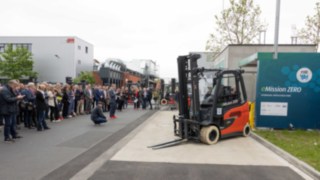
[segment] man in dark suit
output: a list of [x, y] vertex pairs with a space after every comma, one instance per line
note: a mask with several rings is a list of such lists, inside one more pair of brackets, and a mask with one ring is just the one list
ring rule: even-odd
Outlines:
[[47, 125], [45, 119], [45, 112], [47, 108], [47, 106], [45, 98], [45, 94], [44, 89], [45, 91], [45, 85], [41, 84], [36, 92], [36, 101], [37, 119], [38, 123], [37, 128], [38, 131], [42, 131], [42, 129], [46, 130], [50, 129]]
[[153, 109], [151, 99], [152, 101], [152, 93], [153, 95], [152, 90], [153, 89], [149, 88], [147, 90], [147, 101], [150, 106], [150, 110], [152, 110]]
[[34, 94], [35, 88], [35, 87], [34, 83], [28, 83], [27, 88], [23, 90], [22, 90], [21, 94], [25, 95], [24, 100], [27, 103], [25, 108], [24, 111], [24, 121], [25, 127], [29, 128], [30, 129], [32, 128], [31, 117], [32, 119], [32, 114], [34, 110], [35, 104], [35, 100], [36, 98]]
[[109, 98], [110, 102], [109, 100], [110, 108], [110, 118], [113, 119], [118, 118], [115, 116], [116, 106], [116, 92], [115, 94], [116, 85], [114, 84], [112, 84], [110, 88], [108, 94], [109, 92], [109, 96], [110, 100]]
[[[18, 111], [18, 108], [17, 101], [22, 99], [25, 97], [22, 95], [17, 95], [14, 93], [15, 89], [19, 86], [19, 83], [15, 80], [10, 80], [7, 85], [6, 85], [1, 89], [0, 94], [0, 113], [3, 117], [5, 121], [4, 133], [5, 141], [6, 142], [14, 142], [13, 138], [14, 139], [22, 137], [18, 135], [15, 129], [16, 124], [15, 123], [15, 115]], [[10, 138], [10, 134], [11, 135], [13, 139]]]

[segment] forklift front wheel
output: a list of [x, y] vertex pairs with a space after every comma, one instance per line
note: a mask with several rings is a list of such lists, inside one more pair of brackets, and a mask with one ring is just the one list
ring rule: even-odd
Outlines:
[[251, 130], [249, 124], [248, 123], [244, 126], [243, 131], [243, 136], [246, 137], [250, 134]]
[[220, 132], [218, 128], [219, 127], [213, 126], [209, 126], [207, 127], [203, 127], [200, 132], [200, 139], [202, 143], [203, 141], [203, 143], [211, 145], [217, 143], [220, 137]]

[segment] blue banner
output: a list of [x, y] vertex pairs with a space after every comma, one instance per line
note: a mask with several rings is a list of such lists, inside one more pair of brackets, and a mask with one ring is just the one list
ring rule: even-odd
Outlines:
[[256, 126], [259, 127], [284, 128], [294, 127], [304, 129], [320, 129], [320, 119], [319, 115], [320, 109], [320, 54], [316, 53], [280, 53], [277, 60], [272, 59], [272, 53], [258, 53], [258, 73], [256, 95]]

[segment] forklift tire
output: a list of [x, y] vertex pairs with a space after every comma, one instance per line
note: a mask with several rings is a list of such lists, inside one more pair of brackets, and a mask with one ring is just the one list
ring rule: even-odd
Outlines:
[[220, 132], [217, 126], [209, 126], [207, 127], [203, 127], [200, 132], [200, 138], [201, 142], [205, 143], [206, 144], [213, 145], [211, 144], [216, 144], [220, 138]]
[[251, 130], [249, 124], [248, 123], [244, 126], [243, 130], [243, 134], [241, 134], [245, 137], [246, 137], [250, 134]]

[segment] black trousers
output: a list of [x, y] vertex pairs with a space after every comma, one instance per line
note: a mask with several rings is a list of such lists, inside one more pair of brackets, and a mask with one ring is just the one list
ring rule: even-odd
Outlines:
[[57, 107], [55, 106], [51, 106], [49, 107], [50, 109], [50, 119], [51, 121], [55, 120], [59, 118], [59, 112]]
[[0, 115], [0, 126], [4, 125], [3, 124], [3, 117], [4, 116]]
[[69, 106], [69, 102], [63, 102], [63, 114], [62, 112], [63, 117], [67, 117], [68, 115]]

